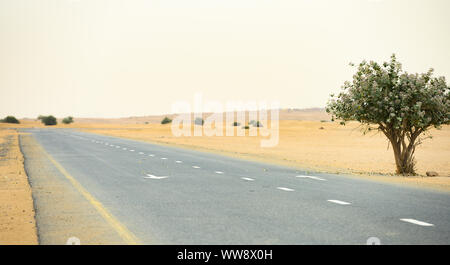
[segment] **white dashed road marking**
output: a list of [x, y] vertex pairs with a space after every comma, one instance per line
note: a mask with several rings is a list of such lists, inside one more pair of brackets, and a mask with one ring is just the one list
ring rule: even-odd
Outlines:
[[338, 200], [328, 200], [326, 201], [330, 202], [342, 205], [350, 205], [351, 203]]
[[164, 157], [160, 158], [163, 160], [167, 160], [168, 159]]
[[122, 148], [123, 150], [127, 150], [127, 148]]
[[285, 191], [294, 191], [294, 190], [289, 188], [283, 187], [277, 187], [277, 189]]
[[182, 161], [174, 161], [177, 163], [182, 163]]
[[215, 173], [220, 174], [224, 174], [224, 172], [219, 171], [215, 171]]
[[240, 178], [247, 181], [254, 181], [254, 179], [245, 177]]
[[192, 166], [192, 168], [199, 169], [201, 167], [197, 166]]
[[154, 157], [154, 155], [152, 154], [150, 154], [147, 156]]
[[420, 221], [413, 219], [399, 219], [402, 221], [407, 222], [418, 225], [423, 226], [435, 226], [432, 224]]
[[150, 179], [164, 179], [168, 177], [166, 176], [156, 176], [149, 174], [146, 175], [148, 176], [143, 178]]
[[130, 152], [134, 152], [134, 150], [129, 150]]
[[325, 181], [327, 180], [325, 179], [313, 176], [299, 175], [295, 176], [298, 178], [308, 178], [316, 180]]
[[143, 152], [139, 152], [139, 154], [144, 155], [144, 153]]

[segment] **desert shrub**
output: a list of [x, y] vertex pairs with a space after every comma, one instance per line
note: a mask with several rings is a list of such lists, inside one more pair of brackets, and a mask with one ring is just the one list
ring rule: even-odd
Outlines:
[[232, 125], [235, 126], [240, 126], [240, 123], [235, 121], [235, 123], [234, 121]]
[[194, 124], [199, 125], [203, 125], [204, 124], [204, 120], [201, 118], [197, 117], [194, 121]]
[[247, 125], [240, 127], [243, 129], [249, 129], [249, 126]]
[[172, 122], [172, 120], [170, 118], [166, 117], [161, 121], [161, 124], [167, 124]]
[[47, 126], [52, 125], [56, 125], [57, 123], [57, 119], [53, 116], [52, 115], [46, 116], [42, 116], [42, 115], [37, 118], [40, 119], [42, 123], [46, 125]]
[[262, 123], [260, 121], [256, 121], [253, 125], [255, 127], [263, 127]]
[[65, 124], [69, 124], [74, 122], [73, 117], [70, 116], [65, 118], [61, 121]]
[[446, 83], [445, 77], [433, 77], [433, 69], [421, 74], [411, 74], [402, 70], [402, 66], [392, 54], [390, 62], [385, 62], [381, 65], [372, 61], [368, 62], [364, 61], [359, 64], [351, 82], [346, 81], [343, 86], [343, 91], [335, 98], [332, 94], [327, 106], [327, 112], [332, 114], [332, 121], [336, 118], [341, 120], [341, 124], [345, 125], [345, 121], [355, 120], [367, 126], [371, 126], [384, 134], [392, 145], [396, 166], [397, 174], [415, 174], [414, 165], [415, 165], [414, 156], [415, 148], [426, 138], [420, 137], [432, 127], [440, 129], [441, 124], [450, 124], [450, 88]]
[[4, 118], [5, 119], [0, 120], [0, 122], [7, 123], [11, 123], [18, 124], [20, 123], [19, 120], [18, 120], [13, 116], [8, 116]]

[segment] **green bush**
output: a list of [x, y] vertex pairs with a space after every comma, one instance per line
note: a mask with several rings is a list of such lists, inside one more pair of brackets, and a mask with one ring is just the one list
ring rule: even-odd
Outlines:
[[233, 122], [233, 124], [231, 125], [236, 126], [240, 126], [240, 123], [238, 122]]
[[51, 115], [47, 116], [43, 116], [41, 115], [37, 118], [39, 119], [43, 122], [42, 123], [46, 125], [47, 126], [52, 125], [56, 125], [57, 123], [57, 119], [53, 116]]
[[194, 124], [199, 125], [203, 125], [204, 124], [204, 120], [203, 119], [198, 117], [198, 118], [195, 119]]
[[241, 128], [243, 129], [249, 129], [249, 127], [250, 126], [246, 125]]
[[167, 124], [172, 122], [172, 120], [170, 118], [166, 117], [161, 121], [161, 124]]
[[74, 122], [73, 117], [70, 116], [65, 118], [61, 121], [65, 124], [69, 124]]
[[0, 122], [7, 123], [11, 123], [18, 124], [20, 123], [19, 120], [18, 120], [13, 116], [8, 116], [4, 119], [0, 120]]

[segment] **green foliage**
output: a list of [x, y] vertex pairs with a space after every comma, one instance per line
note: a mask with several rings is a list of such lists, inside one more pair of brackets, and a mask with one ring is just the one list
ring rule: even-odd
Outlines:
[[240, 123], [235, 121], [235, 123], [234, 121], [232, 125], [235, 126], [240, 126]]
[[243, 126], [242, 125], [242, 129], [249, 129], [249, 126], [247, 125]]
[[43, 122], [42, 123], [48, 126], [51, 125], [56, 125], [57, 123], [57, 119], [53, 116], [51, 115], [47, 116], [43, 116], [41, 115], [37, 118], [39, 119]]
[[204, 120], [201, 118], [197, 117], [194, 121], [194, 124], [199, 125], [203, 125], [204, 124]]
[[172, 122], [172, 120], [170, 118], [166, 117], [161, 121], [161, 124], [167, 124]]
[[390, 63], [386, 62], [381, 65], [371, 60], [368, 64], [365, 60], [357, 67], [357, 72], [353, 77], [353, 82], [345, 82], [341, 93], [327, 104], [327, 112], [332, 113], [334, 118], [342, 119], [343, 121], [356, 120], [363, 123], [383, 125], [384, 128], [403, 129], [414, 128], [424, 130], [431, 126], [438, 127], [443, 124], [450, 124], [450, 89], [443, 76], [438, 78], [432, 77], [433, 69], [421, 74], [410, 74], [403, 71], [401, 65], [396, 59], [395, 55], [392, 55]]
[[442, 124], [450, 124], [450, 88], [446, 83], [445, 77], [433, 77], [433, 69], [421, 74], [410, 74], [404, 70], [393, 54], [390, 61], [380, 64], [372, 61], [368, 62], [364, 61], [359, 64], [351, 82], [346, 81], [343, 86], [343, 90], [337, 97], [333, 96], [328, 103], [326, 111], [332, 114], [333, 119], [340, 119], [342, 124], [350, 120], [355, 120], [367, 125], [376, 125], [378, 130], [382, 131], [392, 144], [396, 161], [398, 173], [414, 173], [412, 156], [417, 145], [421, 143], [419, 135], [432, 127], [439, 128]]
[[20, 123], [19, 120], [18, 120], [13, 116], [8, 116], [4, 118], [5, 119], [0, 120], [0, 122], [7, 123], [11, 123], [18, 124]]
[[61, 121], [65, 124], [69, 124], [74, 122], [73, 117], [69, 116], [65, 118]]

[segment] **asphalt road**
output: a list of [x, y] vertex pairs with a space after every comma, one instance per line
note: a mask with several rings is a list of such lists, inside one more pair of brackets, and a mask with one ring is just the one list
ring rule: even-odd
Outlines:
[[369, 237], [376, 237], [384, 244], [450, 244], [450, 195], [446, 193], [357, 179], [338, 175], [310, 173], [290, 168], [242, 160], [214, 154], [164, 146], [64, 129], [29, 129], [36, 140], [56, 162], [60, 164], [91, 196], [97, 200], [122, 224], [144, 244], [366, 244]]

